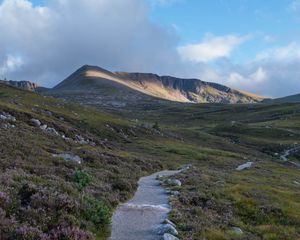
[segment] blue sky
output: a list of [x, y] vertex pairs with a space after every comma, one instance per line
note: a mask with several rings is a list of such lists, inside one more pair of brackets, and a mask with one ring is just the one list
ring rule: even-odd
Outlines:
[[77, 68], [85, 64], [97, 65], [113, 71], [128, 71], [151, 72], [188, 78], [198, 78], [205, 81], [216, 82], [238, 89], [266, 96], [277, 97], [300, 93], [300, 0], [0, 0], [0, 78], [9, 78], [19, 80], [28, 79], [49, 87], [54, 86]]
[[[231, 34], [244, 35], [251, 35], [252, 40], [247, 43], [235, 53], [237, 60], [248, 60], [255, 56], [256, 53], [271, 46], [286, 44], [290, 41], [300, 37], [299, 20], [299, 15], [290, 8], [292, 1], [288, 0], [176, 0], [170, 0], [160, 4], [152, 4], [151, 13], [151, 19], [155, 22], [166, 27], [174, 27], [180, 37], [180, 43], [183, 44], [197, 43], [208, 33], [218, 36]], [[148, 2], [153, 3], [153, 1], [148, 0]]]

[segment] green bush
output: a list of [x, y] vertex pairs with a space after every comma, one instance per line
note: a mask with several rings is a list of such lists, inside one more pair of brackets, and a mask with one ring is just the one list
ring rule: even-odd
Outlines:
[[79, 191], [81, 191], [90, 184], [90, 183], [92, 179], [91, 175], [90, 175], [86, 172], [82, 170], [76, 170], [73, 177], [74, 181], [75, 182], [77, 187]]
[[109, 206], [105, 203], [104, 202], [91, 197], [85, 197], [84, 200], [85, 209], [85, 213], [84, 214], [87, 221], [89, 221], [93, 222], [95, 226], [103, 225], [107, 225], [110, 224], [110, 220], [112, 215], [112, 210], [110, 206]]

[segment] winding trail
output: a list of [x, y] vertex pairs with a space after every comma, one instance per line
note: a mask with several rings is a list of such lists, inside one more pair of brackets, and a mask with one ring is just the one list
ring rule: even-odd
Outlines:
[[113, 216], [112, 221], [112, 233], [111, 240], [158, 240], [162, 238], [157, 233], [157, 228], [167, 217], [170, 210], [169, 201], [169, 197], [166, 192], [166, 190], [162, 187], [157, 179], [156, 180], [157, 175], [166, 176], [171, 176], [183, 171], [179, 170], [177, 171], [164, 171], [158, 172], [149, 176], [143, 177], [138, 182], [139, 186], [133, 198], [129, 201], [119, 206]]

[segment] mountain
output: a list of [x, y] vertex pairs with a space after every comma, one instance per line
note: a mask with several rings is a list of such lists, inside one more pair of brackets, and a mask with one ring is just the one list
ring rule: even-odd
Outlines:
[[269, 103], [295, 103], [300, 102], [300, 94], [294, 94], [296, 95], [292, 95], [280, 98], [274, 99], [269, 99], [264, 101], [264, 102]]
[[[113, 104], [122, 105], [126, 103], [134, 102], [144, 100], [157, 99], [190, 103], [254, 103], [262, 101], [265, 98], [233, 89], [216, 83], [206, 82], [196, 79], [186, 79], [169, 76], [161, 76], [150, 73], [141, 73], [111, 72], [99, 67], [85, 65], [72, 74], [66, 79], [49, 91], [53, 94], [58, 94], [66, 98], [72, 95], [77, 99], [80, 98], [91, 104]], [[86, 95], [81, 97], [80, 94]]]
[[0, 83], [16, 87], [21, 89], [30, 91], [35, 92], [42, 92], [47, 90], [47, 88], [41, 87], [35, 83], [28, 81], [20, 81], [4, 80], [0, 80]]

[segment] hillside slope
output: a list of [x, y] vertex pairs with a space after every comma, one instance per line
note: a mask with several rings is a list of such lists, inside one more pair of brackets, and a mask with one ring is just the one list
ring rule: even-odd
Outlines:
[[[288, 161], [280, 162], [280, 154], [300, 140], [300, 104], [253, 105], [187, 104], [167, 101], [153, 102], [151, 110], [147, 110], [148, 106], [122, 113], [108, 114], [94, 108], [78, 105], [0, 84], [0, 232], [1, 240], [42, 240], [46, 239], [93, 240], [107, 239], [109, 235], [109, 225], [112, 212], [119, 203], [128, 200], [136, 189], [139, 177], [147, 175], [161, 169], [174, 169], [182, 164], [191, 163], [194, 167], [178, 176], [182, 183], [179, 197], [171, 197], [173, 210], [170, 216], [178, 227], [180, 239], [231, 239], [236, 240], [259, 239], [300, 239], [300, 208], [299, 169], [291, 162], [300, 162], [300, 154], [296, 152], [289, 156]], [[234, 169], [247, 161], [253, 162], [253, 167], [241, 172]], [[240, 227], [243, 232], [242, 236], [232, 233], [232, 227]]]
[[296, 94], [294, 95], [288, 96], [280, 98], [266, 100], [263, 102], [270, 103], [295, 103], [300, 102], [300, 94]]
[[[159, 99], [181, 102], [194, 103], [253, 103], [263, 101], [262, 97], [257, 96], [238, 91], [219, 84], [206, 82], [196, 79], [185, 79], [168, 76], [159, 76], [155, 74], [147, 73], [140, 73], [110, 72], [104, 69], [97, 67], [85, 65], [79, 69], [62, 82], [52, 89], [50, 92], [54, 94], [60, 94], [66, 97], [76, 93], [77, 97], [81, 94], [87, 93], [80, 98], [82, 102], [84, 97], [88, 103], [95, 104], [109, 104], [113, 102], [121, 105], [133, 103], [140, 100]], [[94, 97], [89, 97], [90, 93]]]

